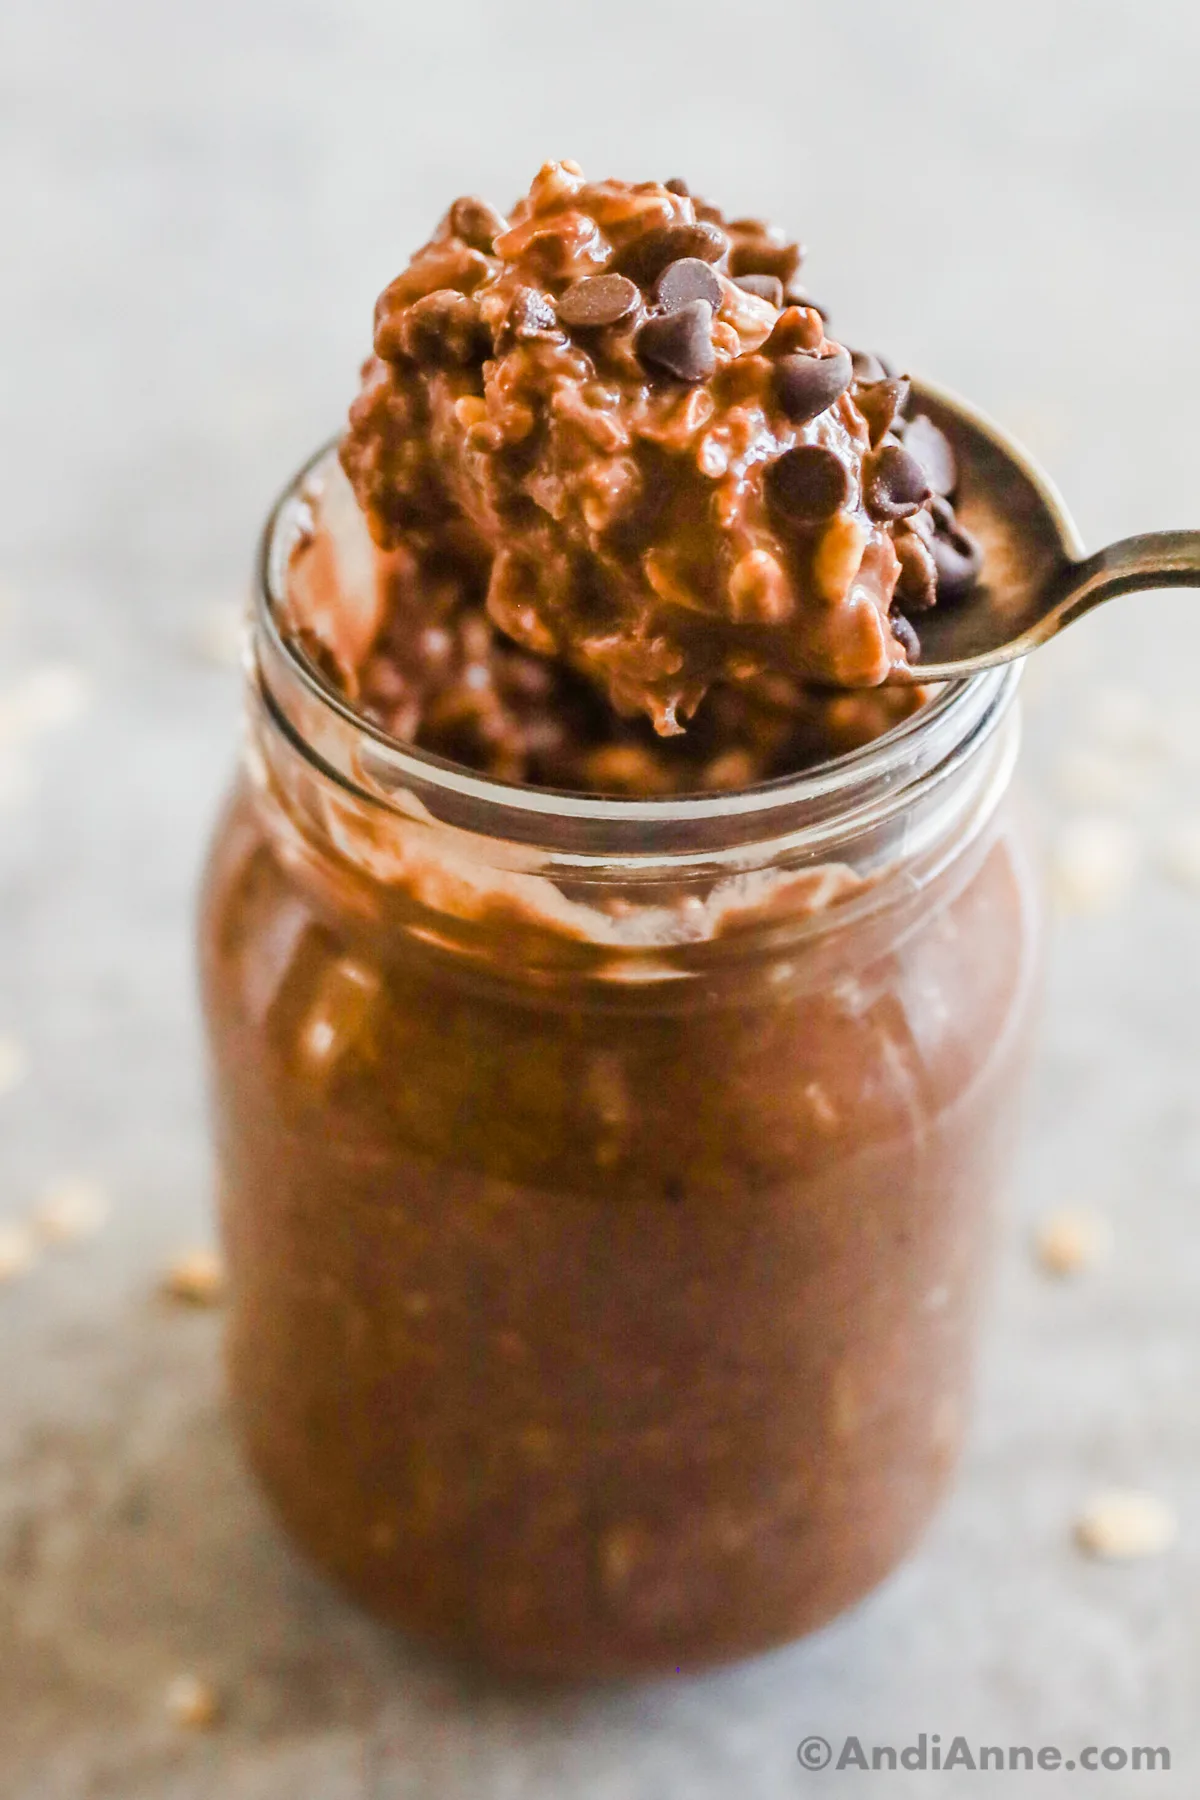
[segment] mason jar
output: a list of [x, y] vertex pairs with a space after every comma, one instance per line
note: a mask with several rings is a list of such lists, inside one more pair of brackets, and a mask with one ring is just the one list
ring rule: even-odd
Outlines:
[[669, 1670], [758, 1651], [816, 1627], [872, 1589], [915, 1542], [947, 1481], [961, 1440], [993, 1219], [1027, 1047], [1038, 921], [1025, 861], [1006, 800], [1019, 732], [1013, 667], [944, 688], [905, 723], [853, 755], [744, 791], [635, 801], [509, 786], [395, 742], [355, 714], [280, 629], [278, 613], [308, 505], [298, 480], [268, 523], [257, 595], [242, 766], [216, 834], [202, 902], [202, 968], [229, 1299], [228, 1359], [234, 1409], [249, 1458], [293, 1540], [364, 1605], [427, 1641], [503, 1669], [575, 1677]]

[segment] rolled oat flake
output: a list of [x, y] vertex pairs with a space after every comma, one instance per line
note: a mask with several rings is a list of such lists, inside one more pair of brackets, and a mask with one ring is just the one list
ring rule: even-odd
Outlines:
[[1094, 1497], [1077, 1520], [1074, 1533], [1077, 1544], [1087, 1554], [1099, 1560], [1132, 1560], [1164, 1554], [1175, 1541], [1178, 1529], [1175, 1514], [1165, 1502], [1150, 1493], [1136, 1490], [1110, 1490]]

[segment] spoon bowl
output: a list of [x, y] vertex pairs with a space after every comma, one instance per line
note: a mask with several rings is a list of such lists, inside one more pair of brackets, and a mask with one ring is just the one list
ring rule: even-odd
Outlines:
[[993, 421], [961, 399], [932, 384], [913, 382], [914, 411], [926, 413], [949, 440], [958, 463], [955, 515], [979, 541], [984, 555], [981, 577], [966, 595], [918, 615], [915, 624], [921, 653], [888, 679], [902, 683], [955, 680], [1027, 654], [1100, 603], [1120, 593], [1178, 585], [1200, 585], [1200, 531], [1159, 532], [1124, 539], [1088, 557], [1060, 494], [1031, 457]]

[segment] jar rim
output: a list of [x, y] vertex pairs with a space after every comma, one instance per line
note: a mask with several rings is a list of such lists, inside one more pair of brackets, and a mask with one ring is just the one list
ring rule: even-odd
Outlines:
[[554, 853], [586, 848], [611, 853], [718, 851], [781, 837], [816, 848], [845, 832], [883, 821], [922, 790], [951, 773], [985, 740], [1007, 712], [1022, 673], [1017, 661], [942, 686], [926, 704], [868, 745], [800, 771], [740, 789], [635, 798], [599, 795], [503, 781], [395, 739], [353, 707], [279, 624], [276, 609], [283, 598], [291, 553], [309, 519], [306, 490], [337, 451], [339, 438], [326, 441], [288, 482], [269, 512], [260, 540], [253, 595], [254, 638], [250, 673], [268, 710], [297, 750], [358, 796], [412, 817], [415, 799], [420, 814]]

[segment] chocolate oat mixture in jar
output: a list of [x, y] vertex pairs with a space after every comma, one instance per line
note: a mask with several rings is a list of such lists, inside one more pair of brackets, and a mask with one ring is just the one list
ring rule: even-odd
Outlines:
[[931, 693], [887, 680], [905, 667], [914, 613], [966, 591], [979, 556], [957, 519], [950, 449], [891, 374], [839, 346], [793, 283], [799, 252], [759, 220], [728, 221], [677, 184], [595, 183], [550, 164], [509, 220], [463, 200], [379, 303], [375, 351], [345, 439], [299, 476], [268, 524], [255, 617], [245, 758], [213, 848], [203, 905], [202, 956], [229, 1288], [233, 1402], [251, 1459], [293, 1537], [367, 1606], [437, 1645], [508, 1670], [572, 1677], [668, 1670], [754, 1652], [813, 1628], [865, 1593], [905, 1554], [930, 1515], [959, 1447], [991, 1216], [1026, 1048], [1037, 919], [1005, 800], [1017, 740], [1013, 669]]

